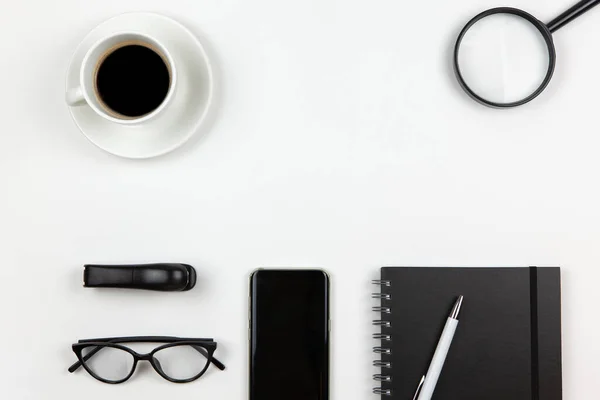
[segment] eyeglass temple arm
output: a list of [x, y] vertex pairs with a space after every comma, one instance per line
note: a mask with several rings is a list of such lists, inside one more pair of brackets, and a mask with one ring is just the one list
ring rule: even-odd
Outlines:
[[[98, 346], [95, 348], [82, 358], [85, 362], [86, 361], [98, 352], [101, 348], [101, 346]], [[82, 366], [82, 362], [78, 360], [77, 362], [71, 365], [68, 369], [69, 372], [72, 373]]]
[[207, 351], [203, 348], [199, 346], [196, 346], [192, 345], [192, 347], [212, 362], [216, 367], [222, 371], [226, 368], [224, 364], [214, 357], [209, 357], [209, 355]]
[[215, 340], [212, 338], [187, 338], [168, 336], [138, 336], [134, 337], [120, 337], [104, 338], [88, 339], [78, 340], [78, 343], [102, 342], [115, 343], [122, 343], [127, 342], [131, 343], [136, 342], [150, 342], [167, 343], [171, 343], [183, 341], [201, 341], [212, 342]]
[[559, 29], [572, 21], [585, 13], [595, 6], [600, 5], [600, 0], [582, 0], [554, 19], [546, 25], [549, 31], [552, 33], [556, 32]]
[[[218, 369], [223, 370], [227, 367], [215, 357], [210, 357], [207, 351], [203, 348], [199, 346], [192, 346], [192, 347], [204, 356], [210, 360]], [[86, 361], [98, 352], [101, 348], [101, 346], [98, 346], [95, 348], [82, 358]], [[77, 362], [71, 365], [68, 369], [69, 372], [72, 373], [81, 367], [82, 363], [78, 360]], [[107, 343], [117, 343], [120, 341], [125, 340], [120, 338], [107, 339]], [[164, 339], [177, 339], [173, 338], [161, 337]], [[87, 341], [93, 341], [91, 340], [86, 340], [79, 342], [84, 343]], [[129, 341], [130, 341], [136, 338], [130, 338]], [[149, 338], [145, 339], [149, 341]]]

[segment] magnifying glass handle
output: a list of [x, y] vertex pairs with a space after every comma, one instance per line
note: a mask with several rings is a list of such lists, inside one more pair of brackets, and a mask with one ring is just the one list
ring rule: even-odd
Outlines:
[[585, 13], [594, 7], [600, 4], [600, 0], [582, 0], [567, 10], [563, 13], [547, 24], [547, 27], [552, 34], [559, 29]]

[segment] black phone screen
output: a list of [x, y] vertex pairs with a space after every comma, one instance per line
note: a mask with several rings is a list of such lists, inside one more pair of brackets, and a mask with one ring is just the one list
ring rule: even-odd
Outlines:
[[258, 270], [251, 277], [250, 366], [250, 400], [327, 400], [329, 396], [329, 283], [327, 273], [317, 270]]

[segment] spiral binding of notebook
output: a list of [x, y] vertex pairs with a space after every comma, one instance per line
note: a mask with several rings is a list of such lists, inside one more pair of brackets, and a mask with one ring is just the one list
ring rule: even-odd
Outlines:
[[392, 370], [392, 364], [388, 356], [391, 355], [391, 348], [385, 347], [392, 339], [388, 329], [391, 328], [391, 321], [384, 319], [391, 314], [391, 309], [388, 305], [392, 294], [384, 293], [384, 289], [391, 287], [391, 281], [387, 280], [375, 280], [371, 282], [381, 288], [380, 292], [372, 294], [372, 298], [380, 300], [380, 305], [372, 308], [374, 312], [379, 314], [379, 319], [373, 320], [373, 325], [380, 327], [380, 332], [373, 334], [374, 339], [380, 341], [380, 345], [373, 348], [373, 352], [379, 355], [380, 359], [374, 360], [373, 365], [377, 367], [381, 368], [381, 373], [373, 375], [373, 379], [380, 385], [373, 388], [373, 393], [387, 396], [391, 396], [391, 389], [385, 384], [391, 382], [392, 378], [391, 373], [385, 373]]

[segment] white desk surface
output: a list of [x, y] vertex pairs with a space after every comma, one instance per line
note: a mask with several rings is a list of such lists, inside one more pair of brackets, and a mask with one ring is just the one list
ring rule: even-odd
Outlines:
[[[563, 268], [563, 341], [564, 399], [590, 400], [599, 393], [600, 223], [598, 96], [600, 85], [600, 9], [596, 9], [554, 35], [558, 54], [556, 75], [547, 91], [531, 105], [507, 111], [489, 110], [469, 100], [458, 87], [449, 62], [453, 41], [464, 23], [478, 12], [507, 1], [481, 0], [401, 2], [397, 1], [156, 0], [50, 1], [14, 1], [0, 12], [0, 107], [3, 122], [0, 137], [0, 258], [0, 300], [3, 324], [0, 330], [0, 398], [21, 399], [245, 399], [247, 390], [247, 278], [259, 266], [302, 266], [327, 268], [333, 280], [332, 399], [372, 399], [370, 283], [382, 265], [559, 266]], [[112, 156], [91, 145], [75, 126], [64, 103], [64, 77], [71, 54], [88, 31], [107, 18], [132, 9], [164, 13], [187, 25], [208, 45], [220, 80], [218, 107], [200, 137], [169, 156], [144, 161], [129, 161]], [[173, 385], [147, 369], [122, 386], [103, 385], [82, 372], [71, 376], [66, 370], [74, 358], [69, 345], [79, 338], [137, 335], [213, 336], [219, 342], [218, 356], [229, 366], [225, 373], [213, 369], [196, 384]], [[196, 266], [200, 280], [196, 289], [184, 294], [82, 289], [81, 280], [83, 263], [183, 261]], [[572, 4], [571, 0], [513, 0], [509, 2], [547, 21]]]

